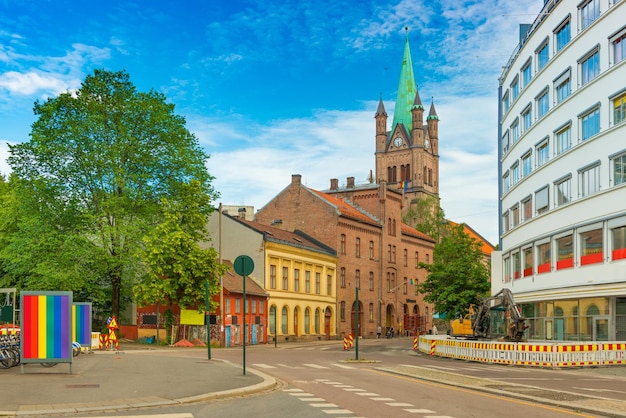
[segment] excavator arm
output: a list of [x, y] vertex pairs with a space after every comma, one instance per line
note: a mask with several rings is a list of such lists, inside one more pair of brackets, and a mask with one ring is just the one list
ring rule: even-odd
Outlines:
[[524, 333], [528, 326], [519, 308], [515, 303], [511, 292], [507, 289], [503, 289], [494, 296], [483, 299], [473, 322], [473, 330], [475, 338], [500, 338], [506, 341], [511, 341], [518, 342], [524, 340]]

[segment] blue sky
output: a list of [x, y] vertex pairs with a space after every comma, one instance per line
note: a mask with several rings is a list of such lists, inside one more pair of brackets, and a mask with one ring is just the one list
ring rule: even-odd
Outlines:
[[416, 82], [426, 107], [433, 97], [440, 120], [440, 195], [447, 218], [468, 224], [493, 243], [497, 243], [497, 78], [517, 43], [519, 23], [532, 23], [544, 0], [429, 1], [415, 0], [376, 1], [309, 0], [241, 0], [102, 2], [0, 0], [0, 174], [9, 174], [7, 145], [27, 141], [33, 120], [33, 103], [79, 87], [84, 78], [96, 68], [127, 71], [139, 91], [154, 89], [165, 94], [210, 155], [207, 165], [224, 204], [262, 206], [289, 184], [292, 174], [301, 174], [304, 183], [313, 189], [328, 189], [332, 177], [344, 185], [346, 177], [354, 176], [357, 183], [364, 182], [374, 166], [374, 113], [381, 94], [391, 123], [407, 26]]

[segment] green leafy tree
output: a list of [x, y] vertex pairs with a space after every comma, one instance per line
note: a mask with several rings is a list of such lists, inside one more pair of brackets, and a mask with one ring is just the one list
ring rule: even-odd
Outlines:
[[439, 199], [433, 196], [425, 196], [418, 199], [415, 205], [407, 213], [404, 218], [404, 222], [410, 225], [414, 225], [417, 230], [424, 233], [434, 239], [437, 243], [447, 231], [447, 223], [443, 209], [439, 205]]
[[208, 240], [205, 230], [207, 215], [204, 209], [208, 207], [209, 197], [202, 192], [198, 182], [194, 181], [184, 186], [179, 200], [163, 199], [164, 219], [144, 240], [146, 244], [144, 257], [148, 271], [146, 277], [132, 289], [136, 299], [142, 306], [159, 303], [168, 306], [169, 311], [174, 303], [183, 308], [192, 307], [204, 312], [206, 291], [204, 286], [208, 283], [210, 296], [219, 292], [219, 279], [226, 271], [228, 267], [217, 262], [217, 253], [214, 248], [200, 248], [200, 242]]
[[[121, 299], [145, 272], [141, 258], [144, 237], [162, 220], [162, 199], [176, 200], [186, 184], [195, 179], [206, 196], [215, 196], [205, 164], [208, 157], [200, 148], [196, 137], [186, 129], [184, 118], [174, 113], [174, 105], [167, 103], [164, 95], [154, 91], [138, 92], [125, 71], [115, 72], [95, 70], [75, 92], [68, 92], [35, 104], [34, 111], [38, 119], [32, 124], [31, 141], [10, 146], [9, 164], [24, 186], [27, 204], [22, 205], [13, 239], [14, 247], [27, 246], [29, 250], [13, 269], [19, 271], [22, 282], [34, 286], [33, 278], [44, 277], [50, 289], [76, 285], [63, 282], [59, 276], [73, 270], [75, 261], [80, 260], [93, 269], [94, 280], [110, 290], [110, 307], [113, 314], [119, 316]], [[37, 236], [45, 238], [46, 245], [35, 249]]]
[[425, 269], [428, 273], [426, 280], [418, 285], [418, 291], [424, 294], [424, 300], [433, 304], [436, 312], [450, 316], [467, 313], [470, 305], [479, 303], [480, 299], [488, 295], [490, 290], [489, 275], [489, 268], [485, 263], [480, 243], [464, 232], [464, 228], [462, 224], [447, 228], [449, 232], [443, 235], [439, 243], [435, 246], [432, 264], [419, 263], [419, 268]]

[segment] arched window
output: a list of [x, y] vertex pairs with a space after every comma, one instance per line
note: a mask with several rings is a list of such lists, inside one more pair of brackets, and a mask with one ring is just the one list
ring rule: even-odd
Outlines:
[[371, 270], [369, 273], [369, 290], [372, 291], [374, 290], [374, 274]]
[[345, 268], [343, 266], [340, 271], [340, 286], [343, 288], [347, 287], [346, 286], [345, 272]]
[[304, 334], [309, 334], [310, 332], [310, 310], [308, 307], [305, 309], [304, 318]]
[[274, 305], [270, 307], [269, 318], [269, 324], [270, 334], [276, 334], [276, 305], [275, 307]]
[[317, 308], [315, 312], [315, 316], [314, 323], [315, 331], [314, 329], [315, 334], [320, 334], [320, 322], [321, 312], [319, 308]]
[[355, 272], [355, 282], [356, 288], [359, 288], [360, 290], [360, 271], [358, 268]]
[[283, 335], [284, 335], [288, 334], [288, 311], [287, 307], [283, 307], [282, 311], [281, 326], [281, 331]]
[[370, 259], [374, 259], [374, 241], [369, 241], [369, 257]]

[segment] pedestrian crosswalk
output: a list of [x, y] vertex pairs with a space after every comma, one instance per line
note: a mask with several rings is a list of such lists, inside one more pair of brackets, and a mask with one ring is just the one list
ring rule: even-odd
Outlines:
[[[364, 389], [355, 387], [338, 381], [320, 378], [315, 380], [315, 382], [331, 386], [362, 397], [364, 399], [368, 399], [375, 402], [381, 402], [391, 408], [399, 408], [404, 412], [418, 416], [433, 418], [453, 418], [453, 417], [442, 415], [436, 415], [437, 412], [429, 409], [416, 407], [414, 404], [406, 402], [400, 402], [390, 397], [386, 397], [374, 392], [369, 392]], [[356, 417], [357, 415], [352, 411], [317, 396], [300, 388], [290, 387], [282, 391], [299, 399], [312, 408], [320, 408], [321, 411], [328, 415], [344, 417]], [[395, 415], [393, 410], [389, 410], [389, 416]]]
[[251, 366], [261, 369], [276, 369], [281, 368], [296, 369], [300, 369], [309, 368], [321, 370], [326, 369], [339, 368], [344, 369], [356, 369], [356, 367], [351, 366], [343, 364], [335, 363], [330, 363], [327, 365], [323, 365], [312, 363], [305, 363], [297, 365], [289, 365], [282, 363], [277, 363], [272, 365], [263, 363], [255, 363]]

